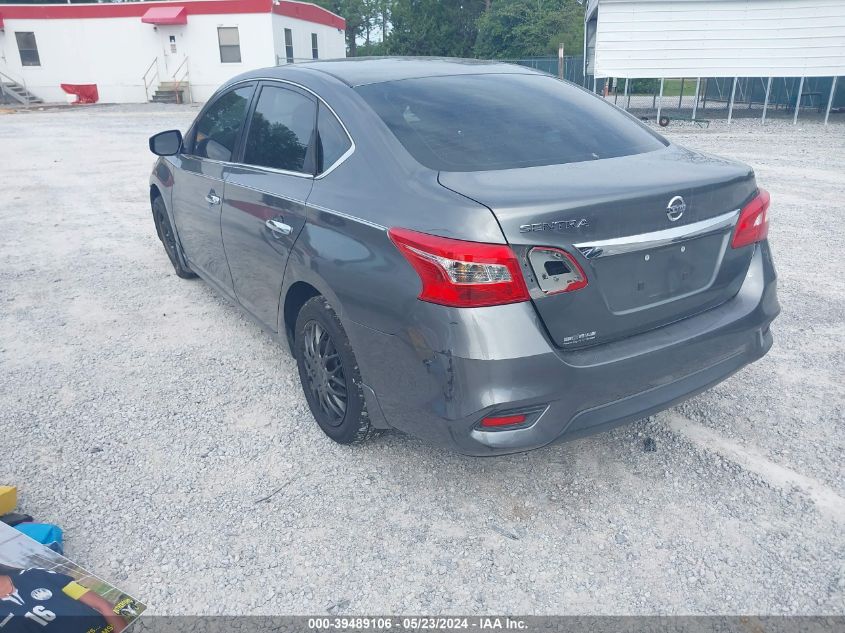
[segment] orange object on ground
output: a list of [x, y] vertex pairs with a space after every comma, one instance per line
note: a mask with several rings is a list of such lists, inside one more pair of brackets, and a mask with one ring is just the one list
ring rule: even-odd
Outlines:
[[2, 515], [13, 512], [17, 506], [17, 492], [15, 487], [11, 486], [0, 486], [0, 515]]

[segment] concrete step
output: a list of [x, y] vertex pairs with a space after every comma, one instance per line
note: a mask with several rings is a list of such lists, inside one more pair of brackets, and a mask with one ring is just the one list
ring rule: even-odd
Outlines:
[[[170, 81], [166, 82], [161, 82], [158, 86], [151, 100], [151, 101], [161, 103], [185, 103], [188, 93], [188, 82], [181, 82]], [[177, 91], [180, 96], [177, 98]]]
[[174, 103], [185, 102], [185, 96], [183, 91], [179, 91], [181, 96], [177, 99], [177, 91], [156, 91], [152, 98], [152, 102], [163, 103]]

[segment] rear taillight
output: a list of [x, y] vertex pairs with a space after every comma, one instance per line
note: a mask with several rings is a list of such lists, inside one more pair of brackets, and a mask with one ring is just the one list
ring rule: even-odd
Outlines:
[[514, 303], [529, 300], [529, 295], [516, 258], [509, 246], [449, 239], [400, 228], [392, 228], [388, 231], [389, 237], [417, 272], [422, 282], [421, 300], [454, 307], [479, 307]]
[[731, 245], [735, 249], [766, 239], [768, 232], [768, 211], [770, 203], [770, 194], [766, 191], [759, 188], [757, 196], [742, 209], [736, 225]]

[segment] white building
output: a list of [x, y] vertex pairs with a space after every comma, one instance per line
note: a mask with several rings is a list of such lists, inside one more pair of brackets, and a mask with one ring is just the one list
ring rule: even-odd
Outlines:
[[0, 5], [0, 78], [9, 94], [12, 81], [46, 102], [64, 102], [68, 99], [60, 84], [96, 84], [100, 102], [147, 102], [158, 88], [181, 91], [184, 97], [204, 102], [222, 82], [247, 70], [307, 59], [345, 57], [345, 19], [313, 4], [288, 0], [187, 0], [183, 1], [52, 5]]
[[[845, 106], [845, 37], [845, 0], [589, 0], [585, 17], [584, 70], [587, 80], [598, 88], [611, 78], [607, 85], [623, 85], [626, 92], [631, 79], [659, 79], [660, 93], [654, 97], [659, 119], [665, 78], [686, 78], [696, 85], [694, 98], [685, 99], [693, 108], [693, 117], [700, 101], [726, 102], [729, 121], [736, 98], [751, 107], [761, 103], [763, 120], [770, 104], [792, 111], [796, 122], [800, 108], [826, 110], [826, 122], [832, 107]], [[624, 108], [631, 104], [629, 99], [621, 101]], [[679, 110], [685, 98], [677, 99]]]
[[660, 78], [667, 77], [831, 77], [845, 74], [845, 0], [590, 0], [587, 15], [587, 74], [603, 77]]

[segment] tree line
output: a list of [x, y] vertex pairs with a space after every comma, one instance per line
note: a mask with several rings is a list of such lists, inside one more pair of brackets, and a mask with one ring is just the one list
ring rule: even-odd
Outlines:
[[414, 55], [513, 59], [517, 58], [556, 55], [560, 44], [564, 43], [566, 55], [581, 54], [583, 44], [583, 4], [577, 0], [314, 0], [320, 5], [344, 17], [347, 23], [346, 40], [349, 56], [380, 55]]

